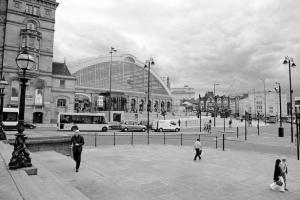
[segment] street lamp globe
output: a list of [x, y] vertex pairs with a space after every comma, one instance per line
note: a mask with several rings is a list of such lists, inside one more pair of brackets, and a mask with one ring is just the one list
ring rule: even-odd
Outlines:
[[35, 65], [36, 62], [35, 61], [32, 55], [29, 54], [28, 51], [25, 50], [21, 52], [16, 58], [16, 63], [19, 69], [23, 70], [24, 72], [24, 70], [28, 70], [32, 69]]

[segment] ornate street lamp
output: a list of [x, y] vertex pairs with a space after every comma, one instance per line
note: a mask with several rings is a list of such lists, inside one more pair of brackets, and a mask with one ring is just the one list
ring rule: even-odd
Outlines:
[[32, 55], [28, 53], [26, 46], [23, 51], [18, 55], [16, 59], [16, 63], [19, 69], [23, 73], [19, 74], [21, 89], [20, 99], [19, 106], [19, 117], [17, 129], [18, 133], [14, 135], [16, 136], [14, 144], [14, 149], [12, 155], [12, 157], [9, 164], [9, 169], [15, 169], [24, 167], [28, 167], [32, 166], [31, 161], [31, 159], [29, 155], [29, 152], [25, 144], [25, 141], [27, 138], [23, 132], [24, 132], [24, 120], [25, 102], [26, 84], [29, 80], [26, 76], [26, 71], [31, 70], [35, 65], [35, 61]]
[[0, 115], [0, 140], [6, 140], [6, 135], [4, 131], [4, 126], [2, 122], [3, 120], [3, 115], [4, 99], [4, 94], [5, 96], [4, 92], [5, 86], [8, 85], [8, 84], [1, 72], [0, 87]]
[[[150, 71], [151, 65], [154, 65], [155, 64], [153, 58], [148, 59], [150, 60], [146, 60], [146, 63], [144, 67], [147, 68], [148, 68], [148, 83], [147, 88], [148, 86], [147, 95], [147, 129], [148, 139], [149, 137], [149, 126], [150, 128], [149, 119], [149, 113], [151, 109], [150, 100]], [[149, 142], [149, 139], [148, 140]]]
[[111, 81], [112, 77], [111, 72], [112, 74], [112, 54], [117, 51], [114, 47], [111, 47], [111, 49], [109, 53], [111, 54], [110, 64], [109, 73], [109, 120], [107, 121], [111, 122], [111, 103], [112, 105], [111, 100], [111, 89], [112, 85]]
[[290, 97], [290, 102], [289, 111], [291, 119], [290, 118], [291, 122], [290, 121], [291, 125], [291, 143], [293, 143], [293, 116], [292, 101], [293, 103], [292, 98], [292, 94], [293, 92], [291, 84], [291, 67], [295, 67], [296, 66], [293, 60], [293, 58], [286, 56], [284, 61], [283, 64], [288, 64], [289, 66], [289, 81]]

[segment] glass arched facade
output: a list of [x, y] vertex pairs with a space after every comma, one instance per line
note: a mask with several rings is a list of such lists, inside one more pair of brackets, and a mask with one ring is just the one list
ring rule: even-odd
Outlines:
[[[103, 107], [99, 110], [107, 110], [109, 106], [109, 93], [111, 90], [111, 110], [121, 110], [129, 112], [142, 112], [147, 110], [148, 75], [148, 68], [145, 68], [141, 62], [138, 62], [133, 58], [129, 56], [122, 56], [118, 57], [113, 57], [112, 62], [110, 62], [110, 57], [102, 60], [95, 60], [91, 62], [81, 63], [80, 69], [73, 74], [76, 78], [76, 87], [92, 88], [99, 91], [98, 93], [104, 96], [104, 102]], [[163, 109], [169, 112], [171, 111], [171, 94], [169, 90], [159, 77], [151, 70], [150, 73], [150, 82], [149, 86], [150, 90], [150, 111], [159, 112]]]

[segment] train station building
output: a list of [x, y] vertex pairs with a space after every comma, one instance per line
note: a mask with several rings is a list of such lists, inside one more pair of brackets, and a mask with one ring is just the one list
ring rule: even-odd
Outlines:
[[[25, 49], [34, 57], [36, 63], [33, 69], [27, 71], [26, 75], [29, 80], [26, 90], [25, 105], [25, 119], [30, 122], [37, 123], [56, 123], [58, 113], [63, 112], [108, 112], [108, 100], [111, 91], [111, 111], [118, 112], [128, 113], [128, 117], [137, 119], [144, 118], [147, 111], [146, 107], [147, 97], [148, 77], [147, 68], [144, 68], [144, 63], [140, 61], [132, 55], [127, 55], [113, 56], [110, 62], [110, 56], [93, 59], [82, 63], [76, 66], [78, 70], [71, 74], [65, 62], [53, 62], [53, 50], [55, 26], [55, 11], [59, 4], [54, 0], [33, 0], [29, 1], [21, 0], [0, 1], [0, 78], [3, 77], [8, 83], [4, 91], [4, 107], [18, 107], [20, 99], [20, 84], [19, 79], [20, 71], [17, 66], [15, 60], [19, 53]], [[151, 70], [150, 75], [150, 113], [157, 115], [163, 111], [170, 112], [172, 103], [171, 94], [168, 88], [163, 82], [160, 77]], [[110, 63], [112, 73], [110, 75]]]

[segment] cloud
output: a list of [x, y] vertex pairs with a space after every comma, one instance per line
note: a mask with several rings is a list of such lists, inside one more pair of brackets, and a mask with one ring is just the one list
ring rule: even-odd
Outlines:
[[[205, 1], [179, 0], [145, 0], [141, 1], [135, 0], [104, 0], [100, 1], [92, 0], [84, 2], [77, 0], [61, 1], [56, 13], [56, 27], [54, 49], [54, 60], [61, 60], [65, 57], [69, 61], [102, 55], [107, 55], [111, 46], [115, 47], [119, 53], [130, 53], [134, 55], [140, 60], [145, 60], [152, 56], [156, 62], [155, 70], [162, 76], [170, 76], [171, 86], [178, 87], [188, 85], [195, 88], [197, 92], [204, 94], [207, 90], [212, 90], [214, 81], [220, 82], [217, 92], [222, 94], [232, 90], [242, 93], [254, 88], [261, 90], [263, 85], [261, 79], [266, 79], [267, 87], [273, 88], [273, 82], [281, 82], [284, 92], [288, 93], [288, 67], [281, 64], [285, 55], [290, 55], [295, 61], [300, 63], [300, 37], [298, 33], [300, 28], [300, 2], [295, 0], [259, 0], [249, 1], [245, 0]], [[299, 67], [292, 69], [294, 90], [296, 95], [300, 96], [299, 85]]]

